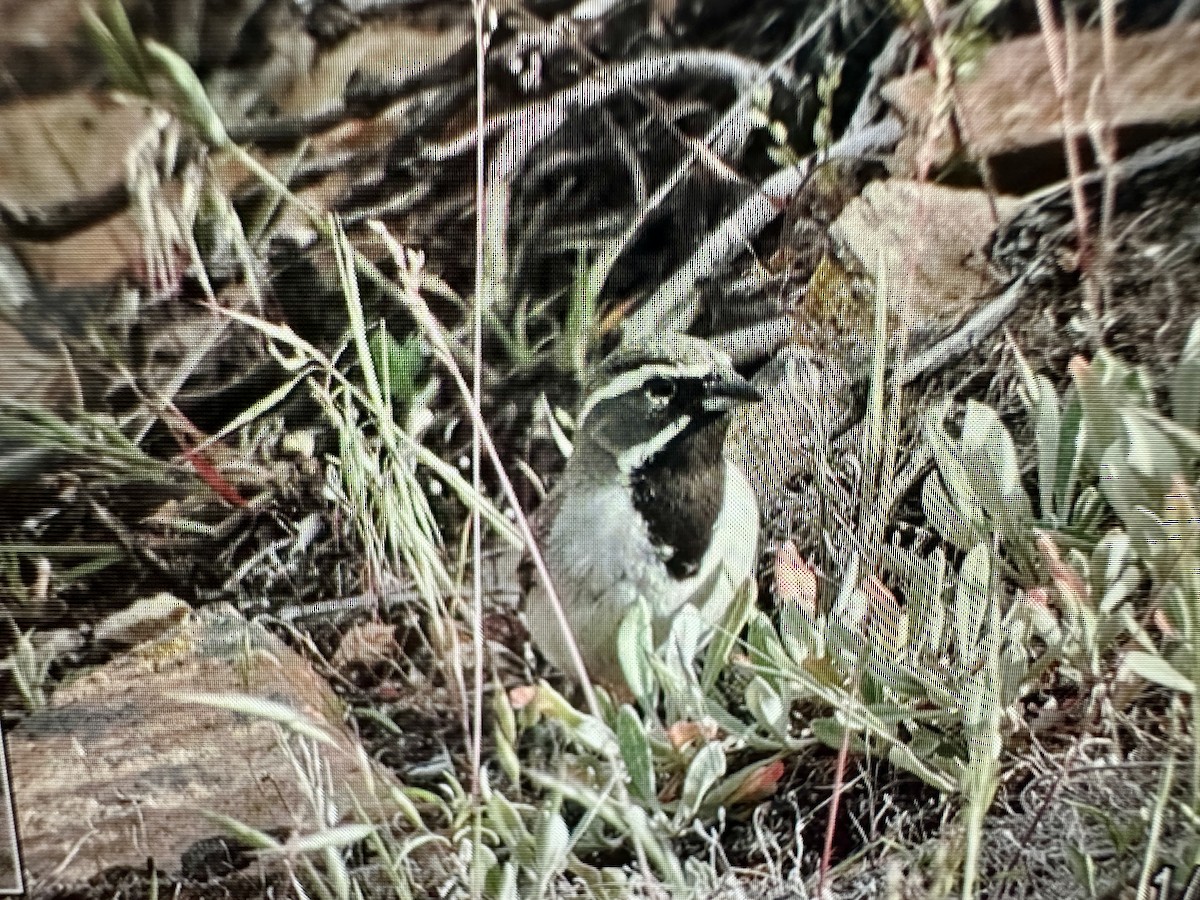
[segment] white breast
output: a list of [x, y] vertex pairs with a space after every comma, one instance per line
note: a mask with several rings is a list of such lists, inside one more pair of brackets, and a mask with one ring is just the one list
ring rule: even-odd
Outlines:
[[[616, 655], [616, 632], [629, 607], [645, 596], [654, 614], [654, 643], [664, 640], [673, 617], [686, 603], [697, 605], [705, 621], [715, 624], [724, 616], [738, 586], [754, 573], [757, 555], [758, 507], [749, 482], [735, 465], [725, 464], [724, 505], [714, 527], [714, 539], [695, 574], [684, 580], [673, 579], [651, 542], [644, 522], [633, 506], [629, 490], [622, 485], [598, 486], [565, 499], [549, 529], [543, 550], [566, 611], [566, 615], [592, 677], [616, 685], [623, 681]], [[557, 667], [571, 673], [569, 654], [546, 597], [535, 589], [527, 602], [529, 624], [534, 642]]]

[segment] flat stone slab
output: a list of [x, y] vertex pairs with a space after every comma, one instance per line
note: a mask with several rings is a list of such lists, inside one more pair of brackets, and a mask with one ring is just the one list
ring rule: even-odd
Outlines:
[[144, 868], [149, 857], [162, 872], [178, 873], [181, 855], [197, 842], [223, 834], [206, 813], [224, 815], [261, 830], [303, 834], [319, 829], [315, 807], [285, 747], [299, 748], [299, 739], [270, 721], [184, 700], [180, 695], [200, 693], [252, 696], [291, 708], [331, 737], [331, 744], [313, 742], [330, 773], [327, 797], [340, 822], [355, 821], [354, 799], [373, 821], [383, 821], [398, 810], [389, 798], [397, 782], [370, 762], [342, 721], [342, 703], [309, 663], [260, 626], [223, 605], [191, 614], [185, 622], [55, 691], [48, 706], [30, 716], [9, 734], [9, 749], [23, 855], [34, 893], [40, 888], [80, 883], [115, 865]]

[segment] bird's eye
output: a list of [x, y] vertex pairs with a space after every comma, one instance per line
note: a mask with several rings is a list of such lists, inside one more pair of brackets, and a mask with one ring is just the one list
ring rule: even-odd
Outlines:
[[661, 376], [655, 376], [646, 381], [644, 388], [647, 398], [658, 403], [664, 403], [668, 401], [675, 395], [676, 389], [675, 381]]

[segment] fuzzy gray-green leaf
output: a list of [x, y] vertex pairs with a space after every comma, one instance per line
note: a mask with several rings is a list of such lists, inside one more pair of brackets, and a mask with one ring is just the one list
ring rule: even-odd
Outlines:
[[978, 528], [964, 515], [962, 510], [952, 499], [942, 484], [941, 478], [937, 473], [933, 473], [923, 482], [921, 499], [923, 510], [930, 524], [937, 533], [960, 549], [967, 550], [983, 537]]
[[714, 785], [725, 775], [727, 768], [725, 752], [720, 744], [714, 742], [704, 745], [693, 759], [686, 773], [680, 799], [680, 806], [676, 818], [677, 824], [687, 825], [698, 812], [705, 798]]
[[648, 607], [645, 602], [634, 603], [625, 615], [618, 630], [617, 643], [618, 659], [628, 685], [636, 698], [648, 699], [654, 688], [655, 678], [648, 657], [653, 654], [652, 631]]
[[982, 649], [980, 643], [989, 605], [991, 574], [990, 548], [982, 543], [971, 550], [963, 564], [959, 576], [959, 581], [955, 596], [952, 622], [960, 659], [969, 660]]
[[628, 705], [622, 705], [618, 715], [616, 726], [618, 741], [626, 769], [629, 775], [631, 790], [638, 799], [647, 804], [657, 803], [656, 795], [655, 774], [651, 748], [643, 724], [635, 711]]
[[1176, 423], [1195, 431], [1200, 425], [1200, 316], [1192, 324], [1186, 341], [1169, 383], [1172, 415]]

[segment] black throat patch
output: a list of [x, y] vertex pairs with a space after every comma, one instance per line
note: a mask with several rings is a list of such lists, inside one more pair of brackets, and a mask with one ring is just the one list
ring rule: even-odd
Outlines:
[[665, 566], [674, 578], [683, 579], [697, 572], [713, 537], [713, 530], [724, 499], [724, 470], [722, 449], [729, 422], [727, 415], [698, 421], [631, 475], [634, 506], [646, 521], [652, 543], [666, 552]]

